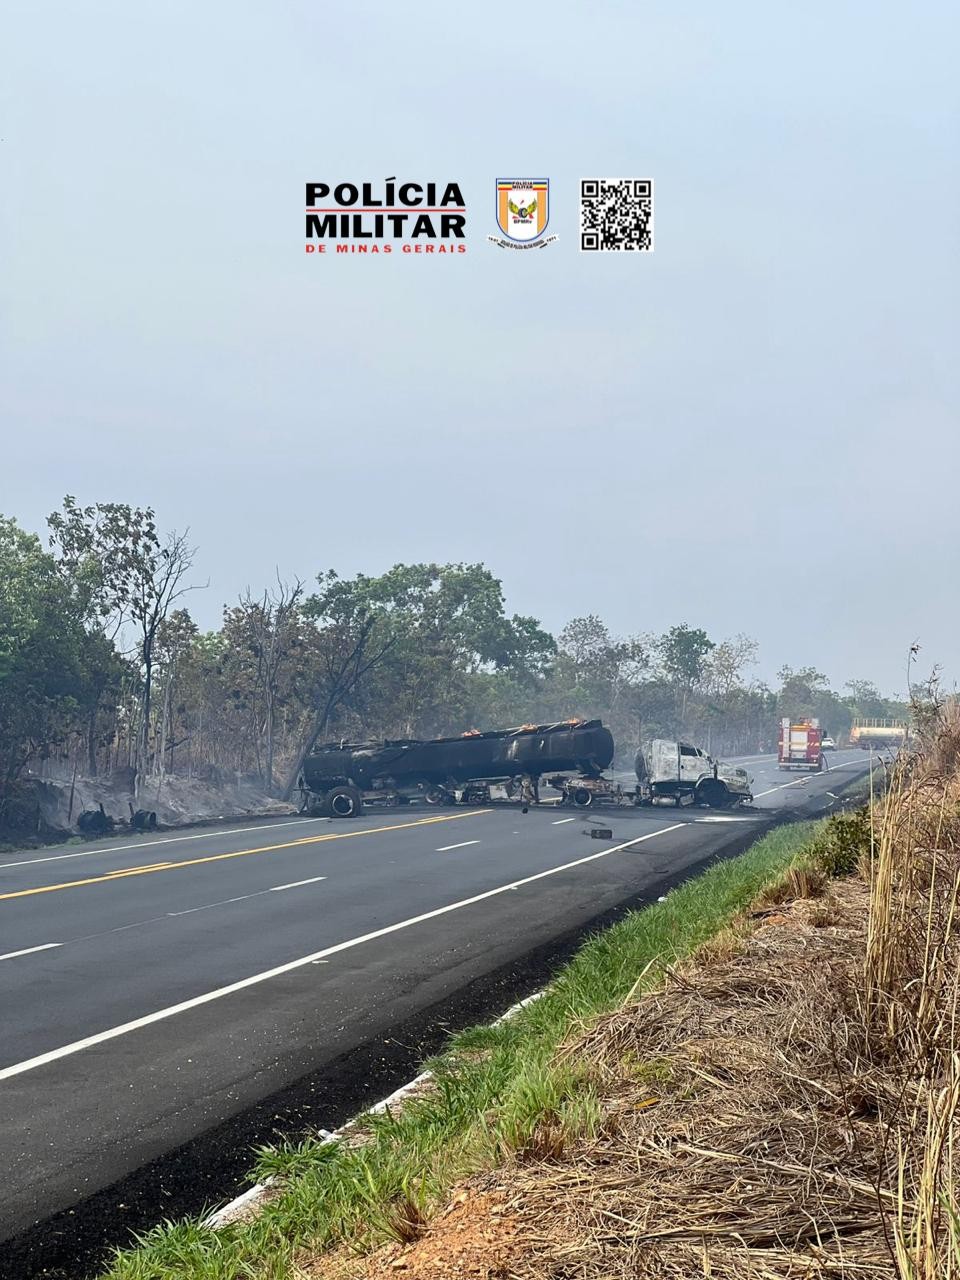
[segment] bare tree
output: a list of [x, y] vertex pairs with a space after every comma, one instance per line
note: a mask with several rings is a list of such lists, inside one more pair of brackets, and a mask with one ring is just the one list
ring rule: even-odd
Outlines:
[[174, 703], [174, 694], [177, 683], [179, 664], [189, 652], [198, 634], [198, 628], [185, 608], [171, 611], [158, 628], [154, 646], [154, 664], [155, 678], [162, 678], [162, 704], [157, 735], [156, 770], [159, 776], [157, 796], [158, 801], [167, 765], [168, 753], [172, 769], [173, 750], [181, 743], [173, 737]]
[[188, 544], [188, 530], [181, 534], [174, 531], [169, 534], [164, 544], [156, 548], [148, 546], [138, 558], [135, 568], [129, 602], [129, 615], [138, 635], [137, 647], [143, 674], [140, 723], [135, 763], [138, 773], [149, 765], [151, 705], [157, 635], [174, 603], [196, 587], [184, 585], [184, 579], [192, 567], [197, 549]]
[[254, 601], [248, 589], [239, 604], [249, 631], [255, 662], [256, 687], [262, 700], [262, 716], [264, 743], [263, 777], [266, 790], [272, 793], [273, 783], [278, 702], [287, 668], [300, 647], [301, 616], [298, 607], [303, 593], [303, 584], [298, 578], [291, 587], [277, 575], [277, 589], [265, 591], [261, 599]]
[[374, 643], [377, 618], [371, 613], [356, 619], [337, 622], [316, 633], [319, 658], [314, 710], [282, 793], [284, 800], [290, 800], [306, 757], [323, 734], [327, 732], [334, 712], [359, 686], [367, 674], [380, 664], [395, 642], [395, 637], [389, 637], [381, 643]]

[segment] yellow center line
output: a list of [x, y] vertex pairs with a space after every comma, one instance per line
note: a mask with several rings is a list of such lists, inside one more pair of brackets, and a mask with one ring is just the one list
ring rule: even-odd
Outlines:
[[124, 868], [118, 869], [105, 873], [106, 876], [113, 877], [157, 870], [176, 865], [170, 861], [166, 861], [161, 863], [151, 864], [133, 868]]
[[117, 869], [98, 876], [52, 885], [34, 887], [0, 894], [0, 901], [75, 888], [95, 884], [108, 883], [124, 877], [166, 871], [329, 841], [360, 837], [483, 815], [493, 811], [480, 809], [456, 814], [441, 815], [366, 830], [331, 833], [301, 838], [283, 843], [180, 861], [167, 862]]

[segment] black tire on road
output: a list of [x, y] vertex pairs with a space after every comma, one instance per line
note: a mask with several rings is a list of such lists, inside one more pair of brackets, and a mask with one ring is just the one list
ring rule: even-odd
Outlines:
[[698, 801], [707, 805], [712, 808], [727, 808], [730, 802], [730, 797], [727, 787], [720, 781], [712, 779], [700, 785], [697, 797]]
[[583, 808], [588, 807], [592, 804], [593, 798], [593, 794], [588, 788], [578, 787], [573, 790], [572, 795], [572, 799], [575, 806]]
[[334, 787], [326, 796], [325, 807], [329, 816], [333, 818], [348, 818], [358, 816], [362, 809], [362, 799], [360, 791], [355, 787], [347, 785]]

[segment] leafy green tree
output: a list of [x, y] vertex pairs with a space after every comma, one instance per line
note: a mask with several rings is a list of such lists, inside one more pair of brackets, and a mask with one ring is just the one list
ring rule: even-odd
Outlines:
[[608, 722], [619, 741], [632, 742], [639, 721], [638, 688], [649, 667], [650, 643], [645, 637], [635, 636], [622, 639], [613, 636], [604, 622], [596, 615], [586, 615], [570, 620], [557, 638], [558, 653], [546, 683], [546, 690], [550, 699], [550, 719], [562, 719], [571, 715], [602, 718]]
[[850, 708], [838, 694], [830, 689], [825, 675], [812, 667], [804, 667], [796, 670], [784, 665], [777, 674], [781, 684], [777, 700], [777, 718], [788, 717], [793, 720], [812, 717], [818, 719], [823, 730], [835, 735], [847, 734], [852, 721]]
[[688, 736], [688, 707], [695, 689], [703, 679], [708, 657], [715, 646], [704, 630], [681, 624], [672, 627], [660, 637], [656, 644], [661, 672], [674, 690], [675, 710], [678, 735]]
[[708, 656], [715, 647], [703, 629], [689, 627], [686, 623], [671, 627], [661, 638], [657, 646], [661, 665], [666, 678], [679, 687], [689, 690], [700, 681], [704, 673]]
[[100, 503], [81, 508], [70, 494], [63, 501], [63, 510], [48, 516], [51, 544], [57, 551], [67, 580], [72, 584], [79, 605], [87, 616], [95, 618], [115, 637], [127, 621], [134, 631], [142, 678], [140, 720], [134, 759], [138, 772], [150, 763], [152, 697], [157, 634], [175, 602], [191, 589], [183, 582], [193, 564], [195, 549], [190, 547], [186, 535], [173, 532], [162, 541], [157, 531], [154, 510], [117, 503]]
[[119, 503], [103, 503], [82, 507], [68, 494], [63, 501], [62, 510], [48, 515], [49, 540], [64, 578], [70, 585], [80, 610], [87, 616], [97, 621], [109, 635], [115, 637], [130, 613], [145, 566], [154, 563], [161, 549], [153, 508], [141, 508]]
[[854, 716], [902, 715], [904, 705], [887, 699], [867, 680], [850, 680], [841, 697], [815, 667], [781, 668], [777, 692], [747, 678], [757, 654], [756, 642], [743, 634], [714, 643], [704, 630], [681, 623], [659, 636], [616, 636], [596, 613], [573, 617], [555, 640], [534, 617], [506, 613], [501, 581], [483, 564], [399, 564], [380, 576], [319, 574], [316, 590], [305, 599], [300, 582], [244, 597], [225, 611], [220, 629], [202, 635], [181, 604], [194, 554], [184, 535], [159, 536], [153, 509], [108, 502], [82, 507], [70, 495], [49, 519], [50, 553], [13, 521], [0, 518], [0, 804], [29, 762], [53, 755], [92, 772], [126, 743], [128, 762], [162, 777], [174, 765], [214, 781], [226, 774], [258, 774], [263, 786], [291, 794], [306, 752], [323, 736], [362, 738], [429, 736], [579, 716], [604, 718], [626, 756], [641, 736], [687, 737], [721, 754], [771, 748], [779, 716], [818, 716], [824, 728], [843, 734]]
[[7, 795], [28, 762], [35, 757], [43, 758], [77, 732], [99, 691], [95, 672], [110, 661], [104, 639], [87, 634], [77, 598], [36, 536], [25, 531], [12, 519], [0, 517], [0, 803]]
[[876, 717], [881, 718], [906, 718], [909, 708], [905, 702], [884, 697], [871, 681], [854, 679], [846, 682], [844, 688], [850, 691], [848, 697], [844, 699], [852, 716], [862, 718]]
[[383, 655], [364, 682], [351, 687], [348, 703], [358, 722], [370, 731], [388, 736], [415, 736], [457, 731], [469, 713], [476, 685], [473, 676], [504, 669], [533, 681], [543, 671], [555, 649], [554, 641], [532, 617], [506, 616], [501, 583], [482, 565], [399, 564], [377, 579], [361, 575], [346, 581], [331, 573], [320, 575], [320, 592], [306, 601], [305, 614], [328, 622], [336, 616], [369, 623], [371, 644]]
[[811, 667], [806, 667], [795, 670], [785, 664], [777, 673], [781, 685], [778, 697], [778, 709], [782, 715], [796, 719], [816, 715], [829, 693], [826, 675]]

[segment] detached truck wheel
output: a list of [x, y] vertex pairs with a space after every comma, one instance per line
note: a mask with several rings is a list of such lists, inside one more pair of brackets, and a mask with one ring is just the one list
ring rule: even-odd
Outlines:
[[572, 795], [572, 799], [575, 806], [583, 808], [588, 807], [592, 804], [593, 798], [592, 792], [588, 788], [578, 787], [573, 790]]
[[339, 786], [332, 789], [326, 797], [326, 809], [331, 818], [350, 818], [360, 814], [362, 807], [362, 799], [360, 791], [352, 786]]

